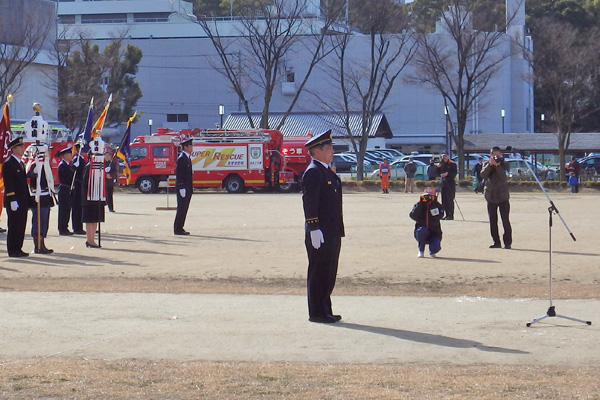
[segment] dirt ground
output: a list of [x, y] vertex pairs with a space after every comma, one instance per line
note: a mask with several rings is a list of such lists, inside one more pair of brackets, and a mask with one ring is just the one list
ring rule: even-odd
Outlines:
[[[102, 226], [102, 249], [85, 249], [85, 237], [56, 235], [56, 206], [51, 215], [51, 232], [45, 243], [56, 251], [51, 256], [32, 255], [26, 259], [9, 259], [4, 250], [0, 256], [0, 291], [7, 293], [76, 292], [81, 293], [214, 294], [303, 296], [306, 270], [301, 194], [236, 194], [195, 192], [185, 228], [193, 234], [185, 237], [171, 235], [174, 211], [156, 209], [174, 205], [175, 199], [164, 194], [148, 195], [118, 191], [115, 196], [116, 213], [107, 213], [107, 221]], [[443, 222], [444, 237], [439, 259], [417, 259], [409, 213], [419, 194], [364, 192], [345, 192], [344, 201], [346, 236], [343, 240], [339, 276], [334, 296], [392, 296], [413, 299], [471, 297], [507, 299], [548, 299], [550, 264], [552, 264], [553, 299], [597, 300], [600, 277], [597, 221], [600, 215], [597, 192], [569, 193], [549, 193], [561, 215], [553, 214], [551, 232], [549, 228], [549, 202], [542, 192], [511, 193], [511, 219], [514, 233], [513, 250], [487, 248], [491, 242], [484, 198], [466, 190], [457, 194], [456, 220]], [[469, 365], [443, 362], [337, 363], [251, 359], [238, 361], [126, 358], [102, 359], [61, 356], [20, 356], [4, 349], [15, 346], [3, 337], [0, 347], [0, 398], [22, 399], [37, 398], [298, 398], [356, 399], [433, 398], [600, 398], [599, 364], [572, 362], [558, 365], [480, 363]], [[560, 322], [561, 335], [569, 335], [570, 324]], [[9, 315], [0, 310], [0, 330]], [[25, 251], [33, 249], [32, 240], [27, 236]], [[5, 249], [5, 234], [0, 236], [0, 248]], [[598, 310], [590, 310], [589, 320]], [[567, 227], [577, 240], [573, 242]], [[5, 226], [5, 213], [0, 226]]]

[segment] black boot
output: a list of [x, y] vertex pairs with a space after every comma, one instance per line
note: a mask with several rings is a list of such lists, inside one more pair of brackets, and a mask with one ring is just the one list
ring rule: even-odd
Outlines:
[[45, 238], [42, 238], [41, 241], [41, 247], [44, 252], [45, 250], [45, 254], [49, 254], [53, 253], [54, 250], [52, 249], [48, 249], [45, 245]]
[[39, 247], [38, 244], [38, 237], [34, 237], [33, 239], [34, 243], [34, 253], [39, 254], [48, 254], [53, 252], [53, 250], [46, 249], [44, 245], [43, 238], [39, 237]]

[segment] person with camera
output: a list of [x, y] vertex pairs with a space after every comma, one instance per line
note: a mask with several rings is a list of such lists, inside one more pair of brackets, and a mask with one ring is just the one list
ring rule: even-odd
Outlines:
[[419, 202], [415, 204], [413, 208], [409, 214], [410, 218], [416, 221], [414, 232], [414, 236], [418, 243], [418, 251], [417, 258], [424, 258], [425, 245], [429, 244], [429, 251], [432, 258], [436, 257], [441, 248], [442, 233], [440, 220], [444, 217], [444, 210], [441, 204], [438, 203], [435, 189], [428, 186], [420, 197]]
[[501, 248], [498, 225], [498, 210], [500, 213], [504, 230], [503, 239], [505, 249], [510, 249], [512, 244], [512, 230], [509, 217], [510, 211], [508, 180], [507, 173], [510, 169], [509, 163], [504, 158], [501, 149], [496, 146], [491, 149], [489, 161], [484, 163], [481, 172], [481, 177], [485, 180], [484, 195], [487, 203], [487, 207], [490, 225], [490, 232], [494, 243], [488, 247], [493, 248]]
[[455, 178], [457, 174], [457, 165], [450, 159], [448, 154], [443, 153], [441, 162], [438, 165], [440, 179], [442, 204], [446, 214], [445, 220], [454, 220], [454, 202], [456, 190], [456, 185]]

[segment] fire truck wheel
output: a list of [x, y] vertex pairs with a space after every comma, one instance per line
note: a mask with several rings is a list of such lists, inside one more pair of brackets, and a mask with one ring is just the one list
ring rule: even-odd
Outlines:
[[244, 190], [244, 182], [239, 176], [235, 175], [234, 176], [230, 176], [225, 182], [225, 187], [228, 193], [242, 193]]
[[148, 194], [154, 193], [156, 190], [156, 182], [150, 177], [143, 177], [139, 179], [138, 184], [138, 188], [141, 193]]
[[289, 193], [295, 190], [297, 185], [294, 183], [289, 183], [285, 184], [279, 184], [279, 191], [283, 193]]

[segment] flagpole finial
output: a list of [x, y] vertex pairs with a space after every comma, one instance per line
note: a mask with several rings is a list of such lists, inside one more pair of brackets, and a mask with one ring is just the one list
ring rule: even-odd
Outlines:
[[11, 104], [10, 103], [14, 100], [14, 97], [12, 93], [9, 93], [6, 98], [7, 103]]
[[41, 104], [36, 102], [37, 103], [33, 103], [32, 107], [35, 112], [38, 113], [42, 110], [42, 106]]

